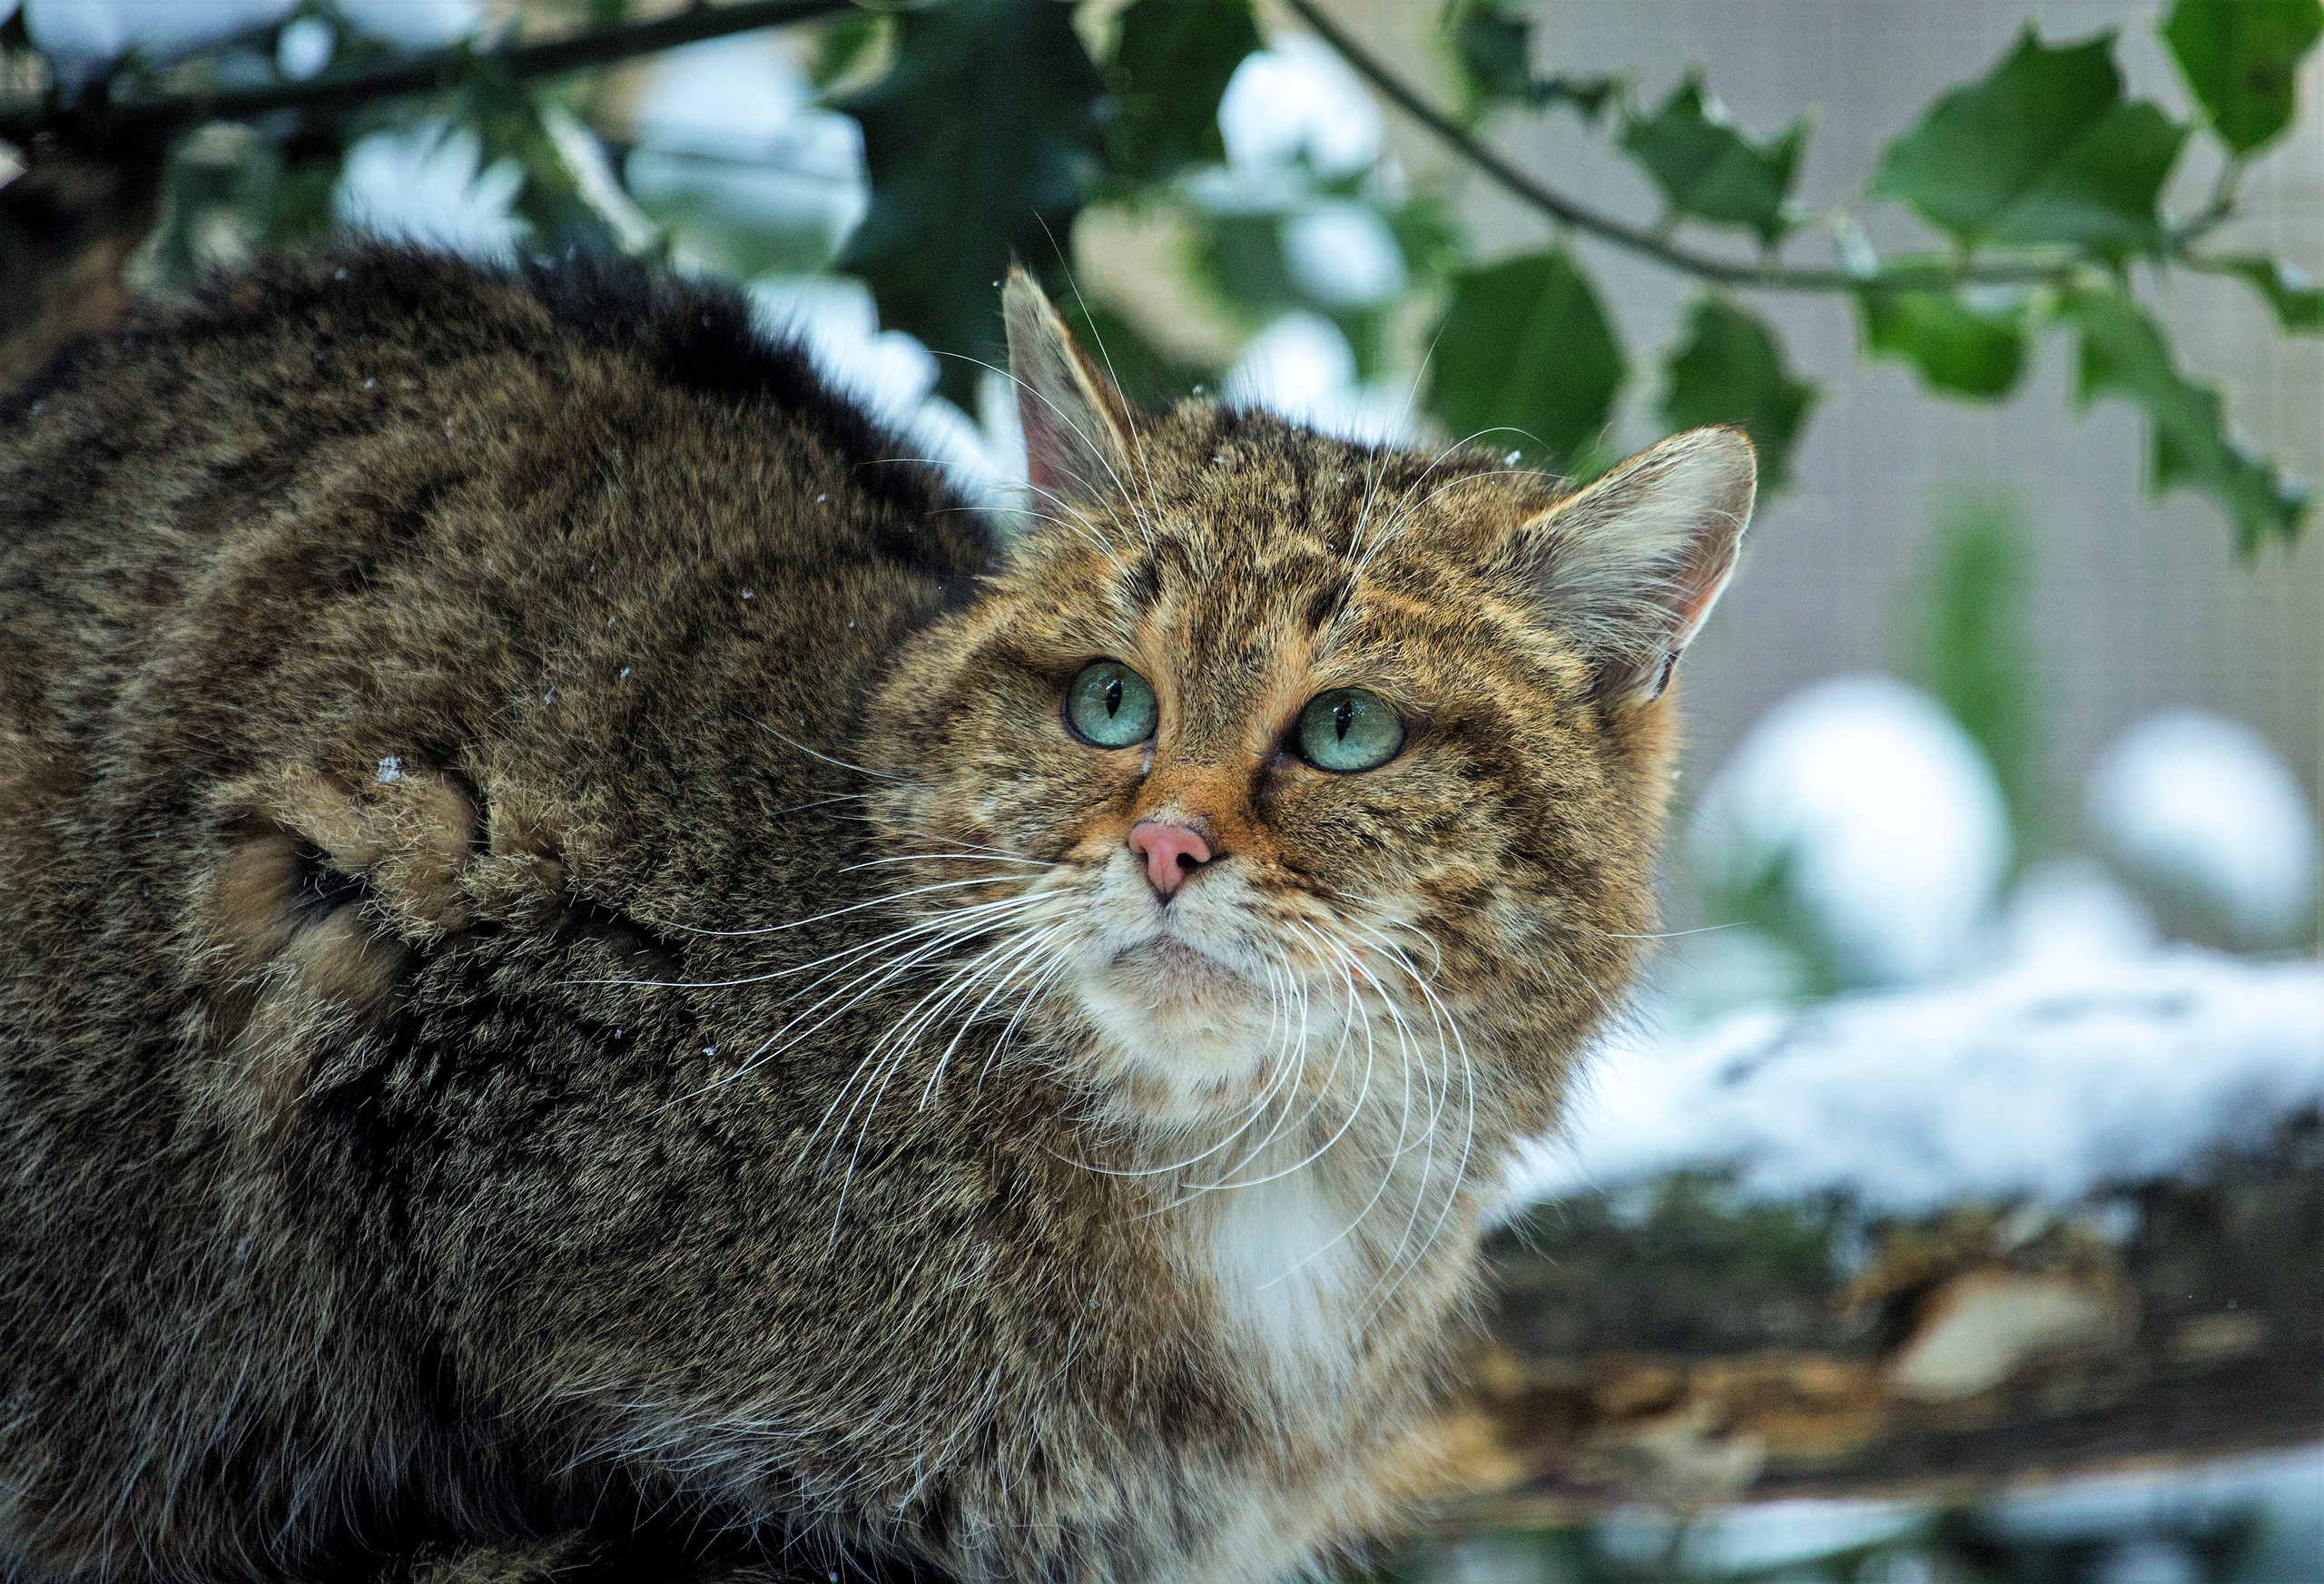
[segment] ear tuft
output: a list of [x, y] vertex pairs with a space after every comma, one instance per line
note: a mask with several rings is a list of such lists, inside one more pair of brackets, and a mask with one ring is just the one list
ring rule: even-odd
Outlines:
[[1643, 703], [1660, 694], [1682, 650], [1700, 629], [1733, 570], [1756, 497], [1756, 458], [1750, 441], [1738, 428], [1709, 427], [1679, 434], [1625, 462], [1600, 480], [1525, 523], [1504, 546], [1501, 561], [1527, 585], [1551, 621], [1576, 638], [1597, 666], [1601, 690], [1609, 695]]
[[1128, 414], [1117, 388], [1083, 354], [1045, 293], [1022, 265], [1012, 265], [1003, 296], [1010, 376], [1016, 388], [1030, 481], [1037, 490], [1083, 501], [1123, 490], [1129, 477]]

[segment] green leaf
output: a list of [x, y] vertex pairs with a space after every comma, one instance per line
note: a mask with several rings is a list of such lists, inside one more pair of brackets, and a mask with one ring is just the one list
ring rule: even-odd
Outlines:
[[896, 15], [893, 61], [888, 74], [842, 105], [862, 123], [872, 192], [870, 212], [847, 250], [842, 266], [863, 277], [876, 298], [883, 325], [907, 330], [940, 353], [939, 389], [959, 401], [971, 395], [980, 372], [970, 359], [999, 366], [1006, 359], [996, 290], [1013, 257], [1049, 277], [1060, 273], [1060, 251], [1098, 168], [1095, 106], [1103, 84], [1073, 28], [1071, 7], [1048, 0], [958, 0], [946, 6], [904, 10]]
[[1913, 129], [1889, 143], [1869, 192], [1900, 200], [1963, 242], [2056, 243], [2088, 247], [2112, 256], [2154, 246], [2160, 236], [2156, 200], [2188, 131], [2151, 103], [2124, 102], [2109, 32], [2078, 44], [2047, 48], [2029, 28], [2014, 52], [1984, 80], [1945, 94]]
[[2002, 787], [2023, 853], [2045, 822], [2044, 800], [2036, 794], [2043, 739], [2036, 710], [2041, 679], [2029, 609], [2034, 571], [2027, 524], [2014, 502], [2006, 497], [1960, 497], [1949, 502], [1929, 540], [1913, 593], [1918, 618], [1905, 625], [1915, 648], [1903, 670], [1939, 700], [1983, 751]]
[[2324, 330], [2324, 289], [2299, 268], [2282, 260], [2261, 256], [2233, 257], [2197, 261], [2194, 266], [2213, 272], [2236, 274], [2250, 282], [2268, 299], [2283, 328], [2294, 331]]
[[1530, 63], [1530, 20], [1504, 0], [1456, 0], [1446, 8], [1442, 21], [1472, 110], [1497, 102], [1525, 102], [1530, 98], [1534, 82]]
[[1530, 64], [1530, 19], [1507, 0], [1454, 0], [1446, 6], [1442, 21], [1460, 78], [1466, 113], [1472, 116], [1496, 103], [1513, 103], [1541, 110], [1557, 103], [1570, 105], [1592, 123], [1620, 90], [1620, 80], [1611, 76], [1534, 76]]
[[2298, 63], [2324, 30], [2324, 5], [2318, 0], [2178, 0], [2162, 31], [2183, 74], [2221, 139], [2239, 155], [2247, 154], [2290, 127], [2295, 113], [2295, 88]]
[[1630, 117], [1622, 133], [1622, 146], [1649, 171], [1674, 210], [1700, 219], [1748, 228], [1771, 248], [1789, 226], [1783, 209], [1807, 136], [1807, 123], [1799, 121], [1772, 143], [1757, 144], [1731, 126], [1722, 106], [1704, 95], [1700, 78], [1691, 73], [1649, 118]]
[[1815, 396], [1814, 387], [1789, 378], [1777, 337], [1759, 318], [1724, 298], [1708, 297], [1699, 301], [1689, 321], [1686, 342], [1670, 359], [1661, 411], [1673, 430], [1714, 424], [1730, 424], [1745, 428], [1758, 449], [1762, 497], [1782, 488], [1787, 481], [1789, 451]]
[[2240, 547], [2249, 554], [2273, 534], [2288, 541], [2295, 536], [2310, 501], [2306, 488], [2281, 477], [2272, 463], [2246, 450], [2227, 430], [2221, 398], [2215, 389], [2189, 380], [2174, 367], [2163, 334], [2144, 311], [2118, 291], [2084, 289], [2067, 293], [2060, 310], [2080, 331], [2077, 399], [2085, 406], [2102, 394], [2116, 394], [2144, 408], [2151, 424], [2151, 487], [2157, 494], [2181, 484], [2211, 495], [2236, 526]]
[[809, 64], [809, 78], [819, 92], [829, 91], [863, 67], [882, 45], [887, 17], [876, 11], [853, 9], [828, 24], [816, 34], [814, 53]]
[[1122, 15], [1107, 74], [1114, 97], [1106, 132], [1115, 172], [1137, 181], [1162, 181], [1190, 165], [1217, 162], [1225, 156], [1216, 117], [1219, 100], [1237, 65], [1261, 44], [1248, 0], [1137, 0]]
[[1867, 349], [1914, 364], [1931, 388], [1980, 399], [1995, 399], [2014, 389], [2024, 367], [2027, 346], [2027, 314], [2021, 301], [1995, 310], [1974, 307], [1949, 292], [1867, 290], [1859, 294], [1858, 301]]
[[1575, 472], [1600, 462], [1600, 438], [1627, 370], [1622, 349], [1589, 280], [1566, 251], [1553, 249], [1455, 275], [1451, 302], [1439, 327], [1430, 364], [1429, 408], [1463, 440], [1508, 430], [1524, 442], [1516, 448], [1535, 464]]

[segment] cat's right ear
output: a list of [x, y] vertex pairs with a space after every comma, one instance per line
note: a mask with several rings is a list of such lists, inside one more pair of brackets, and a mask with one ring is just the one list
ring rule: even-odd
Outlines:
[[1594, 665], [1600, 693], [1621, 701], [1646, 702], [1660, 694], [1682, 651], [1700, 629], [1734, 569], [1755, 500], [1757, 459], [1751, 443], [1739, 428], [1705, 428], [1677, 435], [1621, 464], [1592, 484], [1528, 520], [1503, 542], [1496, 560], [1502, 575], [1521, 584], [1548, 618], [1577, 642]]
[[1030, 481], [1037, 490], [1069, 499], [1091, 500], [1108, 492], [1124, 493], [1129, 475], [1129, 415], [1117, 389], [1081, 352], [1045, 293], [1023, 267], [1012, 264], [1003, 297], [1010, 375], [1016, 389]]

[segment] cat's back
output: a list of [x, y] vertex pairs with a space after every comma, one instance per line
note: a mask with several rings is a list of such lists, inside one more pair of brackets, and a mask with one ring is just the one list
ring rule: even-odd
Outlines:
[[575, 575], [547, 552], [615, 520], [635, 574], [677, 558], [778, 553], [800, 566], [892, 561], [951, 579], [981, 565], [983, 540], [924, 470], [894, 464], [895, 445], [849, 402], [828, 389], [798, 349], [755, 336], [739, 295], [640, 269], [575, 261], [507, 273], [414, 251], [377, 248], [255, 271], [220, 285], [192, 308], [145, 314], [120, 335], [72, 349], [18, 391], [0, 396], [0, 615], [19, 641], [4, 664], [34, 681], [154, 639], [177, 608], [219, 598], [227, 581], [266, 605], [271, 636], [395, 575], [425, 574], [445, 586], [520, 585], [526, 599], [568, 592]]
[[[70, 353], [0, 406], [0, 1401], [35, 1392], [44, 1412], [0, 1428], [0, 1576], [44, 1548], [67, 1559], [149, 1529], [194, 1555], [236, 1543], [172, 1517], [213, 1477], [239, 1492], [216, 1510], [281, 1517], [352, 1435], [409, 1442], [432, 1409], [379, 1337], [395, 1334], [416, 1168], [384, 1113], [448, 1078], [426, 1042], [442, 1029], [478, 1085], [534, 1083], [495, 1136], [521, 1154], [554, 1098], [615, 1083], [645, 1034], [689, 1050], [694, 1002], [623, 984], [722, 975], [714, 933], [655, 937], [643, 920], [751, 924], [828, 909], [867, 883], [845, 759], [870, 694], [905, 636], [967, 594], [987, 555], [980, 521], [789, 349], [754, 335], [741, 297], [645, 271], [574, 264], [506, 273], [409, 251], [373, 248], [252, 273]], [[252, 1485], [198, 1434], [240, 1400], [241, 1359], [330, 1356], [331, 1371], [292, 1372], [260, 1418], [282, 1462]], [[77, 1471], [152, 1468], [99, 1523]]]

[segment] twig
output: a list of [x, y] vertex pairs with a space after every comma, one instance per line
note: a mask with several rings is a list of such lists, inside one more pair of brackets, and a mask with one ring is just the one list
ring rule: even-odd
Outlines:
[[583, 32], [557, 40], [482, 50], [464, 43], [370, 68], [284, 83], [166, 94], [141, 100], [113, 101], [95, 96], [72, 108], [52, 104], [0, 119], [0, 137], [22, 144], [44, 133], [86, 132], [103, 136], [147, 133], [185, 122], [216, 118], [241, 119], [288, 109], [334, 108], [448, 87], [474, 67], [485, 66], [519, 81], [604, 65], [704, 40], [803, 22], [852, 8], [852, 0], [743, 0], [717, 6], [698, 2], [675, 15]]
[[[1565, 225], [1607, 241], [1678, 271], [1722, 284], [1779, 290], [1828, 293], [1881, 290], [1948, 289], [1966, 284], [2059, 284], [2075, 279], [2086, 268], [2082, 262], [2022, 258], [1977, 263], [1909, 262], [1865, 275], [1839, 269], [1736, 261], [1698, 252], [1557, 192], [1512, 163], [1421, 96], [1322, 12], [1313, 0], [1284, 0], [1286, 5], [1380, 93], [1515, 196]], [[2226, 212], [2214, 205], [2194, 219], [2164, 233], [2160, 251], [2170, 257], [2216, 226]]]

